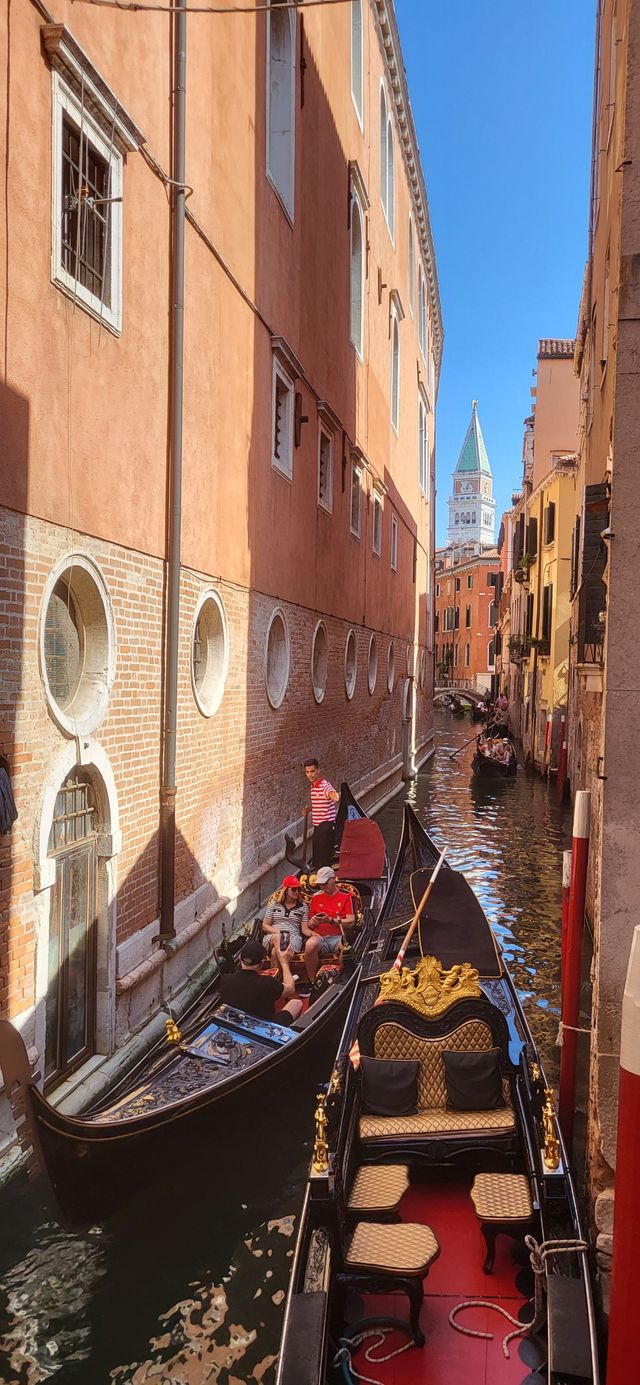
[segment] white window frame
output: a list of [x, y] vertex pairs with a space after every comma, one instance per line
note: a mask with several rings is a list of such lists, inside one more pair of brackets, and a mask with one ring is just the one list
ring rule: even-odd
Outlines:
[[408, 290], [409, 306], [411, 317], [414, 318], [415, 278], [415, 253], [414, 238], [413, 219], [410, 212], [408, 226], [408, 253], [409, 257], [408, 276]]
[[420, 350], [426, 365], [426, 284], [424, 271], [420, 262], [418, 273], [418, 337]]
[[[378, 557], [382, 556], [383, 511], [383, 497], [374, 487], [373, 497], [372, 549], [373, 554]], [[377, 519], [379, 515], [379, 525], [377, 525]]]
[[271, 166], [270, 148], [271, 114], [271, 87], [270, 78], [271, 56], [271, 11], [281, 8], [274, 0], [269, 0], [269, 11], [267, 17], [266, 66], [266, 176], [290, 222], [294, 224], [295, 200], [296, 129], [296, 71], [297, 23], [295, 10], [284, 10], [284, 14], [289, 23], [291, 47], [289, 110], [291, 118], [291, 143], [287, 187], [282, 188]]
[[[352, 461], [351, 466], [349, 504], [349, 513], [350, 533], [360, 541], [362, 528], [362, 469], [356, 462]], [[354, 473], [357, 477], [358, 485], [358, 502], [357, 527], [354, 527], [353, 504]]]
[[[364, 134], [364, 27], [363, 0], [352, 0], [351, 7], [351, 94], [360, 129]], [[359, 93], [356, 89], [354, 57], [356, 54], [359, 45]], [[358, 25], [354, 17], [359, 14], [359, 40], [358, 37]]]
[[391, 313], [391, 376], [390, 409], [391, 424], [396, 437], [399, 433], [400, 401], [400, 348], [399, 317], [396, 307], [392, 304]]
[[392, 571], [397, 572], [398, 556], [398, 523], [396, 515], [392, 513], [391, 520], [390, 549], [390, 563]]
[[[294, 402], [295, 396], [294, 383], [278, 358], [274, 354], [272, 370], [272, 402], [271, 425], [271, 464], [273, 469], [291, 483], [293, 475], [293, 441], [294, 419]], [[287, 404], [286, 408], [287, 422], [287, 440], [286, 457], [284, 462], [277, 458], [274, 451], [274, 443], [276, 412], [276, 382], [278, 378], [284, 384], [287, 391]]]
[[[320, 420], [318, 430], [317, 475], [317, 504], [329, 514], [333, 512], [333, 481], [334, 459], [333, 455], [334, 441], [333, 432], [324, 424]], [[323, 436], [329, 443], [329, 459], [327, 495], [323, 498], [320, 491], [321, 469], [320, 465], [322, 440]]]
[[428, 504], [430, 497], [430, 475], [431, 463], [428, 424], [429, 407], [424, 391], [419, 388], [418, 395], [419, 410], [418, 425], [419, 477], [420, 490]]
[[[350, 218], [350, 340], [360, 360], [364, 360], [364, 333], [365, 287], [366, 235], [366, 224], [363, 206], [356, 188], [352, 184], [351, 193]], [[360, 310], [357, 331], [354, 331], [355, 316], [354, 305], [354, 265], [353, 238], [354, 216], [359, 218], [361, 237], [360, 260]]]
[[387, 134], [388, 106], [384, 82], [380, 82], [379, 111], [379, 143], [380, 165], [380, 196], [385, 218], [388, 225], [387, 208], [388, 178], [387, 160], [388, 154]]
[[[86, 309], [103, 324], [119, 334], [122, 327], [122, 255], [123, 247], [122, 224], [123, 158], [118, 149], [107, 140], [101, 128], [58, 73], [53, 72], [52, 204], [52, 259], [51, 272], [52, 282]], [[70, 274], [62, 263], [62, 127], [64, 114], [67, 114], [100, 156], [109, 164], [111, 173], [110, 184], [110, 268], [112, 307], [108, 306]]]

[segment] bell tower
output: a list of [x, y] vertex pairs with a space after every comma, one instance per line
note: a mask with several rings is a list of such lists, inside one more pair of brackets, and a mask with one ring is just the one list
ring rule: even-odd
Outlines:
[[487, 452], [478, 417], [476, 399], [472, 404], [472, 415], [453, 476], [453, 492], [448, 502], [449, 516], [447, 545], [457, 547], [473, 542], [481, 548], [495, 545], [495, 513], [496, 503], [493, 497], [493, 479]]

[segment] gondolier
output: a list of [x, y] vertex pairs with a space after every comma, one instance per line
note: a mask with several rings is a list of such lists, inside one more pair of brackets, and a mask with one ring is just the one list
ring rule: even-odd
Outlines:
[[[309, 758], [304, 765], [304, 770], [310, 785], [311, 801], [311, 814], [313, 827], [312, 862], [314, 869], [332, 865], [335, 847], [335, 825], [339, 795], [329, 781], [322, 775], [317, 758]], [[306, 818], [310, 812], [307, 805], [303, 811]]]

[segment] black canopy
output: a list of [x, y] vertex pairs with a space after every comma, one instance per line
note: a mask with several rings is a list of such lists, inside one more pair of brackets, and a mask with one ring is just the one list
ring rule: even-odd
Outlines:
[[[464, 875], [444, 864], [439, 874], [419, 923], [422, 954], [435, 956], [446, 969], [466, 961], [477, 969], [481, 977], [489, 978], [501, 976], [501, 964], [491, 928], [479, 901]], [[411, 890], [415, 909], [420, 902], [432, 875], [432, 870], [423, 868], [411, 874]]]

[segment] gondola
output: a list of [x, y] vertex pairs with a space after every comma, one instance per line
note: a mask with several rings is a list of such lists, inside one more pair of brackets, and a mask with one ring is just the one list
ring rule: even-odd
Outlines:
[[501, 729], [496, 731], [496, 736], [501, 739], [508, 740], [510, 748], [510, 759], [504, 762], [495, 760], [483, 754], [479, 748], [480, 737], [478, 737], [478, 744], [472, 760], [472, 769], [475, 775], [485, 778], [513, 778], [517, 773], [518, 764], [516, 748], [511, 736], [504, 736]]
[[268, 1112], [275, 1092], [291, 1086], [319, 1056], [325, 1055], [330, 1067], [345, 1018], [358, 984], [362, 959], [368, 948], [389, 883], [385, 846], [379, 827], [366, 815], [346, 785], [342, 786], [337, 822], [341, 843], [337, 870], [340, 881], [353, 887], [362, 902], [362, 919], [339, 967], [322, 968], [298, 1019], [289, 1026], [264, 1021], [220, 1003], [218, 977], [176, 1025], [169, 1020], [164, 1038], [120, 1081], [81, 1115], [66, 1115], [47, 1099], [32, 1076], [24, 1042], [9, 1021], [0, 1021], [0, 1063], [30, 1174], [45, 1175], [60, 1212], [68, 1224], [83, 1225], [107, 1215], [135, 1191], [140, 1179], [148, 1180], [159, 1155], [179, 1155], [181, 1142], [188, 1138], [192, 1124], [208, 1120], [215, 1129], [216, 1148], [232, 1140], [234, 1121], [240, 1121], [242, 1138], [254, 1138], [260, 1115]]
[[478, 704], [473, 704], [472, 709], [472, 722], [479, 722], [486, 721], [489, 715], [487, 708], [481, 709]]
[[[328, 1090], [318, 1095], [315, 1145], [299, 1226], [283, 1326], [277, 1385], [349, 1385], [363, 1377], [386, 1385], [524, 1384], [535, 1377], [554, 1385], [599, 1382], [598, 1343], [591, 1277], [591, 1250], [585, 1238], [569, 1164], [541, 1062], [516, 990], [482, 907], [464, 876], [444, 862], [425, 906], [424, 887], [436, 873], [437, 849], [407, 804], [400, 851], [380, 927], [344, 1031]], [[396, 1060], [390, 1088], [401, 1089], [400, 1059], [418, 1060], [418, 1080], [413, 1075], [415, 1110], [406, 1105], [399, 1115], [372, 1109], [371, 1058]], [[479, 1101], [465, 1093], [466, 1107], [450, 1099], [467, 1060], [478, 1062], [496, 1071], [501, 1100], [490, 1110], [478, 1074], [466, 1077]], [[392, 966], [413, 904], [421, 922], [399, 972]], [[530, 1295], [535, 1294], [536, 1334], [521, 1330], [535, 1317]], [[387, 1082], [384, 1100], [398, 1107]], [[452, 1058], [453, 1090], [448, 1085]]]

